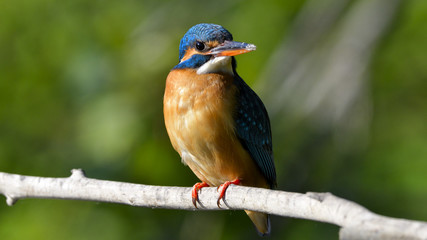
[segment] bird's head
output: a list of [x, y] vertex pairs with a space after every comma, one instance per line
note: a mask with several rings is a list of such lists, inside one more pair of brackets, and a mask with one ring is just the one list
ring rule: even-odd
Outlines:
[[221, 26], [214, 24], [204, 24], [198, 24], [189, 29], [181, 40], [179, 50], [179, 59], [180, 63], [174, 68], [176, 69], [191, 68], [196, 69], [198, 74], [221, 72], [233, 73], [235, 65], [233, 58], [233, 56], [256, 50], [256, 45], [246, 43], [233, 41], [231, 33]]

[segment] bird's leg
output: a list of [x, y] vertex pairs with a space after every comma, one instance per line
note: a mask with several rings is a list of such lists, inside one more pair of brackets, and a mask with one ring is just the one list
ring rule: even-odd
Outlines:
[[192, 193], [192, 200], [193, 204], [197, 209], [198, 194], [199, 190], [204, 187], [208, 187], [209, 186], [208, 184], [204, 182], [199, 182], [201, 183], [197, 183], [193, 186]]
[[217, 201], [217, 205], [220, 209], [220, 200], [223, 199], [224, 199], [225, 193], [230, 184], [238, 185], [241, 183], [240, 179], [236, 179], [232, 181], [227, 181], [219, 186], [217, 189], [220, 193], [220, 195]]

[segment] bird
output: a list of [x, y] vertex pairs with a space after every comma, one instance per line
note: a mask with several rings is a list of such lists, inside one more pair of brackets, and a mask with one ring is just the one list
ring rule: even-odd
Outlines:
[[[193, 204], [197, 209], [198, 193], [202, 187], [218, 187], [219, 195], [217, 203], [220, 208], [220, 199], [224, 200], [226, 190], [231, 184], [272, 189], [276, 187], [276, 172], [273, 157], [271, 128], [268, 114], [262, 101], [237, 73], [235, 56], [256, 50], [256, 46], [248, 43], [234, 41], [231, 33], [219, 24], [201, 23], [190, 28], [181, 39], [179, 47], [179, 63], [171, 69], [167, 77], [163, 101], [163, 110], [166, 129], [172, 145], [179, 154], [183, 163], [188, 166], [202, 182], [194, 185], [192, 189], [192, 198]], [[264, 213], [245, 210], [247, 214], [254, 224], [256, 229], [261, 236], [269, 235], [271, 230], [269, 215]]]

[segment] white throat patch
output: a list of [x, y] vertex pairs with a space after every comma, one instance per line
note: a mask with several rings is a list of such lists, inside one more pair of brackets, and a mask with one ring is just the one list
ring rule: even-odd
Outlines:
[[210, 60], [198, 68], [197, 73], [198, 74], [216, 73], [220, 72], [227, 73], [233, 75], [233, 73], [231, 61], [231, 57], [229, 56], [221, 56], [219, 57], [215, 57]]

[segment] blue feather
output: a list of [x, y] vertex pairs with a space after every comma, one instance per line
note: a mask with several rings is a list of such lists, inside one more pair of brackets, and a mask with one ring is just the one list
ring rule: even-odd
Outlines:
[[264, 105], [260, 99], [252, 89], [241, 79], [239, 75], [235, 72], [234, 82], [239, 90], [237, 98], [238, 107], [235, 114], [236, 132], [239, 139], [244, 148], [247, 150], [272, 188], [273, 188], [277, 185], [276, 180], [276, 174], [273, 157], [271, 128], [268, 115]]
[[179, 69], [192, 68], [194, 69], [199, 67], [210, 60], [211, 56], [209, 55], [194, 54], [191, 58], [186, 60], [186, 61], [181, 62], [172, 69]]
[[213, 24], [202, 23], [194, 26], [190, 28], [181, 40], [179, 48], [179, 62], [184, 56], [186, 51], [190, 48], [194, 48], [197, 41], [209, 42], [210, 41], [218, 41], [222, 42], [226, 40], [233, 40], [232, 34], [226, 30], [226, 29], [219, 25]]

